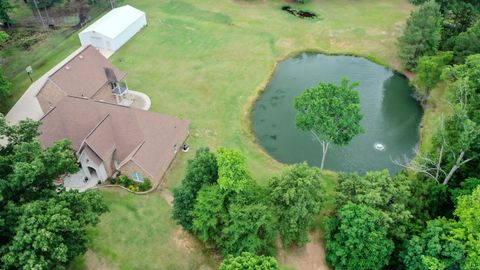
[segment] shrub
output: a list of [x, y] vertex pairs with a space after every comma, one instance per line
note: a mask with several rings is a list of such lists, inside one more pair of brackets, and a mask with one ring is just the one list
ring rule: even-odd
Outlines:
[[129, 178], [129, 177], [125, 175], [121, 175], [119, 178], [119, 183], [125, 187], [130, 187], [128, 186], [134, 185], [134, 184], [133, 180]]
[[151, 189], [152, 187], [151, 181], [147, 178], [146, 179], [145, 177], [144, 182], [143, 182], [138, 185], [139, 190], [142, 191], [146, 191]]
[[134, 192], [138, 192], [139, 191], [139, 187], [133, 184], [131, 185], [130, 186], [129, 184], [128, 189]]
[[114, 185], [117, 184], [117, 179], [115, 178], [108, 178], [107, 180], [109, 183]]

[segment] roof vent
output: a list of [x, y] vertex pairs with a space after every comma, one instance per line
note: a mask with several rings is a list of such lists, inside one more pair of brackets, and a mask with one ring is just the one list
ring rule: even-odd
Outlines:
[[70, 70], [70, 67], [68, 66], [65, 67], [66, 70]]
[[79, 59], [83, 59], [83, 55], [79, 55]]

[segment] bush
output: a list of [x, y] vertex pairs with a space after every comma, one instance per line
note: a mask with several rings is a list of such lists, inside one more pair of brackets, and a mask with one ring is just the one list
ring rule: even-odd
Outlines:
[[130, 186], [129, 184], [128, 189], [134, 192], [138, 192], [139, 191], [139, 187], [133, 184], [131, 185]]
[[151, 181], [147, 178], [146, 179], [145, 177], [144, 182], [143, 182], [138, 185], [139, 190], [142, 191], [146, 191], [151, 189], [152, 187]]
[[127, 187], [132, 186], [130, 185], [134, 185], [134, 181], [127, 176], [125, 175], [121, 175], [119, 178], [119, 182], [122, 186]]

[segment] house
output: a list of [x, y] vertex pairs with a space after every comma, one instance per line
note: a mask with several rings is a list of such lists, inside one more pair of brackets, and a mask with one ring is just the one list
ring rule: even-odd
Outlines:
[[85, 97], [108, 102], [128, 105], [128, 101], [123, 99], [128, 91], [128, 85], [126, 81], [126, 77], [127, 73], [120, 70], [113, 66], [97, 49], [92, 46], [87, 46], [69, 61], [48, 77], [46, 81], [39, 91], [36, 96], [42, 110], [45, 114], [50, 110], [55, 107], [57, 103], [67, 96], [80, 97]]
[[103, 49], [111, 51], [116, 51], [145, 26], [147, 25], [147, 22], [145, 13], [129, 5], [126, 5], [112, 10], [95, 22], [79, 33], [80, 42], [84, 46], [91, 45], [99, 49]]
[[134, 107], [127, 103], [124, 97], [129, 91], [125, 78], [127, 73], [116, 68], [93, 46], [87, 46], [47, 78], [44, 84], [36, 96], [45, 115], [41, 119], [39, 140], [43, 148], [50, 147], [54, 142], [64, 139], [70, 140], [81, 168], [82, 177], [80, 181], [88, 180], [91, 186], [122, 173], [137, 181], [143, 181], [146, 177], [157, 183], [162, 177], [188, 137], [188, 130], [189, 122], [175, 117], [163, 115]]
[[178, 152], [188, 136], [188, 121], [143, 110], [83, 97], [66, 96], [41, 119], [40, 134], [39, 138], [43, 148], [49, 147], [56, 141], [67, 138], [71, 141], [82, 169], [88, 178], [104, 181], [121, 173], [141, 182], [145, 176], [155, 181], [161, 178]]

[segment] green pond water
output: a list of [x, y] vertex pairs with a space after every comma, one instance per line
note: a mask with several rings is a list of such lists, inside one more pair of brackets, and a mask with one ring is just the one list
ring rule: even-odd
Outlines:
[[293, 106], [293, 99], [302, 93], [306, 88], [314, 86], [321, 82], [340, 83], [341, 79], [346, 76], [352, 81], [361, 83], [358, 87], [361, 103], [362, 123], [365, 133], [357, 136], [346, 146], [331, 145], [328, 152], [325, 163], [325, 168], [337, 171], [354, 172], [363, 173], [370, 170], [388, 169], [392, 173], [399, 171], [400, 167], [392, 162], [392, 160], [411, 158], [418, 143], [419, 137], [419, 126], [423, 112], [421, 106], [412, 96], [414, 89], [410, 86], [407, 77], [363, 58], [347, 56], [330, 56], [313, 53], [304, 53], [284, 61], [279, 64], [268, 86], [256, 102], [252, 115], [253, 130], [261, 146], [274, 158], [281, 162], [289, 164], [306, 161], [311, 165], [320, 166], [322, 153], [321, 145], [313, 139], [312, 135], [297, 129], [295, 123], [295, 117], [296, 111]]

